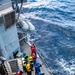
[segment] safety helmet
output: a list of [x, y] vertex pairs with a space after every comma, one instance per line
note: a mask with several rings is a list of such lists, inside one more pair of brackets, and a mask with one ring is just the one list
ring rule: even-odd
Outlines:
[[26, 52], [23, 52], [23, 55], [26, 55]]
[[19, 72], [21, 70], [17, 69], [16, 72]]
[[29, 63], [25, 66], [30, 67], [30, 64]]
[[39, 72], [38, 75], [41, 75], [41, 72]]
[[32, 56], [28, 56], [30, 57], [27, 59], [32, 60]]
[[40, 64], [36, 61], [35, 65], [36, 65]]

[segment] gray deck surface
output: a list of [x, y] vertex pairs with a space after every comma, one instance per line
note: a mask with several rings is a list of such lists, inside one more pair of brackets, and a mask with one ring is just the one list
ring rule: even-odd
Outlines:
[[[42, 64], [41, 71], [43, 73], [45, 73], [45, 75], [53, 75], [49, 73], [46, 67], [39, 56], [38, 54], [37, 56], [37, 61], [41, 63]], [[27, 44], [25, 44], [22, 46], [23, 52], [26, 52], [29, 57], [31, 55], [31, 51], [29, 45]], [[35, 71], [34, 73], [35, 69], [32, 73], [32, 75], [35, 75]], [[26, 73], [23, 74], [26, 75]]]

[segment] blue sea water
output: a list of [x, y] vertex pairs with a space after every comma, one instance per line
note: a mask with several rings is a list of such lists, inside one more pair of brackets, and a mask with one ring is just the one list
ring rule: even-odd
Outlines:
[[40, 52], [44, 58], [44, 61], [45, 59], [46, 63], [49, 67], [49, 70], [50, 68], [52, 73], [53, 71], [54, 75], [75, 75], [75, 0], [36, 0], [36, 3], [35, 1], [34, 3], [35, 0], [29, 0], [33, 2], [26, 5], [23, 6], [23, 10], [22, 13], [24, 14], [26, 19], [30, 20], [34, 26], [35, 26], [36, 30], [32, 35], [31, 38], [33, 38], [33, 39], [36, 44], [38, 52]]

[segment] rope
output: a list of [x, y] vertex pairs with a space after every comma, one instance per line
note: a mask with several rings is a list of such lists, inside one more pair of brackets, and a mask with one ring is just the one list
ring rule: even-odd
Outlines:
[[18, 22], [19, 18], [21, 11], [24, 0], [22, 0], [21, 3], [20, 11], [19, 11], [17, 20]]

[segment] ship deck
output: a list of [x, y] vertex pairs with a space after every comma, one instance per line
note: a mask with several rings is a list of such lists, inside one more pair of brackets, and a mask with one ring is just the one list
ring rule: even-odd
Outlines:
[[[38, 54], [37, 57], [37, 61], [41, 63], [42, 64], [41, 71], [43, 73], [45, 73], [45, 75], [52, 75], [54, 74], [50, 74], [50, 73], [45, 65], [39, 56]], [[29, 45], [25, 43], [22, 47], [22, 51], [27, 53], [28, 57], [29, 56], [31, 55], [31, 51]], [[35, 75], [35, 71], [36, 70], [32, 71], [32, 75]], [[26, 75], [26, 73], [23, 74]]]

